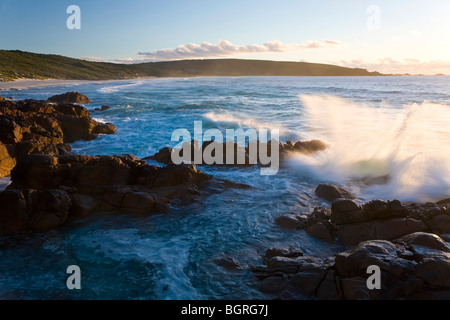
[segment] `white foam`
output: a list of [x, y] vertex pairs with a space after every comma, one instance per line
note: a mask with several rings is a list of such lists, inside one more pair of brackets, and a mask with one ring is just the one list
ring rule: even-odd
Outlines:
[[161, 266], [161, 271], [156, 275], [149, 274], [149, 276], [158, 276], [157, 294], [163, 299], [178, 300], [188, 300], [199, 299], [200, 296], [193, 287], [185, 270], [189, 261], [189, 253], [192, 246], [192, 243], [182, 236], [174, 236], [169, 239], [145, 237], [142, 237], [136, 229], [122, 229], [120, 230], [104, 230], [94, 231], [84, 236], [80, 242], [83, 246], [90, 247], [95, 247], [97, 252], [107, 257], [118, 261], [129, 260], [136, 260], [140, 263], [145, 262]]
[[294, 162], [297, 167], [312, 173], [318, 178], [346, 185], [350, 180], [388, 175], [390, 179], [387, 184], [369, 187], [363, 190], [362, 196], [409, 201], [420, 201], [439, 200], [450, 195], [450, 127], [447, 122], [450, 117], [450, 109], [448, 105], [427, 102], [406, 105], [399, 109], [387, 106], [378, 108], [333, 96], [301, 95], [300, 99], [306, 110], [306, 120], [316, 138], [324, 140], [329, 146], [328, 150], [312, 156], [297, 155]]
[[244, 127], [258, 129], [267, 129], [271, 130], [278, 129], [281, 131], [285, 129], [280, 125], [275, 125], [268, 123], [262, 122], [255, 118], [235, 115], [226, 113], [207, 112], [204, 116], [208, 119], [214, 122], [221, 123], [234, 123], [241, 127]]
[[139, 81], [135, 82], [132, 82], [134, 83], [120, 85], [110, 86], [104, 87], [100, 89], [98, 89], [98, 92], [105, 93], [112, 93], [121, 91], [125, 89], [135, 87], [144, 84], [144, 81]]
[[0, 178], [0, 191], [5, 190], [7, 186], [11, 183], [11, 181], [10, 177], [4, 177]]

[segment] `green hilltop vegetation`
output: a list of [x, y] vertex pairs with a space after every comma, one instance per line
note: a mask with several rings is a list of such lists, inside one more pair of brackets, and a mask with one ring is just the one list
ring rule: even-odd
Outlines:
[[0, 81], [9, 81], [21, 78], [32, 79], [94, 80], [128, 79], [142, 77], [184, 77], [207, 76], [378, 76], [382, 74], [357, 68], [348, 68], [331, 65], [300, 62], [288, 62], [253, 60], [226, 59], [189, 60], [162, 62], [154, 62], [134, 64], [123, 64], [87, 61], [56, 55], [29, 53], [31, 52], [0, 50]]

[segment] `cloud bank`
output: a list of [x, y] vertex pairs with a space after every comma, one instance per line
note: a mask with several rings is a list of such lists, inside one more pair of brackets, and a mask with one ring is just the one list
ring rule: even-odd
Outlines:
[[173, 49], [164, 49], [151, 52], [139, 52], [138, 54], [142, 59], [152, 61], [165, 61], [172, 60], [193, 59], [210, 58], [229, 57], [248, 54], [259, 53], [279, 53], [305, 50], [309, 49], [334, 48], [342, 46], [342, 42], [329, 40], [321, 41], [308, 41], [301, 43], [295, 43], [287, 44], [280, 41], [271, 41], [263, 44], [237, 45], [226, 40], [222, 40], [215, 44], [212, 44], [207, 42], [203, 42], [199, 44], [191, 43], [181, 45]]
[[372, 71], [377, 71], [388, 74], [423, 74], [427, 75], [440, 74], [450, 74], [450, 61], [437, 60], [425, 61], [411, 58], [401, 59], [394, 59], [390, 57], [386, 57], [373, 60], [356, 59], [352, 60], [344, 60], [334, 63], [347, 67], [354, 67], [363, 68]]

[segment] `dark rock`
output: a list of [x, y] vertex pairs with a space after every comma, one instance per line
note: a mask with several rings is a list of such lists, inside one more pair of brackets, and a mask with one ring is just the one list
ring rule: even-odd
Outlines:
[[45, 231], [59, 227], [66, 222], [71, 205], [71, 200], [68, 194], [60, 190], [45, 190], [41, 191], [29, 190], [24, 191], [14, 190], [8, 190], [0, 193], [0, 206], [2, 209], [0, 212], [0, 232], [5, 233], [10, 233], [27, 230], [40, 231]]
[[361, 207], [353, 200], [341, 199], [333, 201], [331, 208], [331, 213], [330, 220], [337, 225], [344, 224], [354, 223], [366, 221], [367, 219], [363, 214]]
[[367, 279], [363, 277], [353, 277], [351, 278], [345, 278], [341, 280], [341, 284], [343, 293], [343, 298], [346, 300], [371, 300], [371, 294], [367, 287], [366, 283]]
[[395, 218], [393, 219], [373, 221], [369, 222], [340, 225], [336, 226], [336, 235], [342, 242], [350, 244], [357, 244], [363, 241], [379, 239], [377, 240], [392, 240], [411, 233], [422, 231], [427, 231], [427, 226], [422, 221], [409, 218]]
[[450, 198], [446, 198], [448, 199], [444, 199], [436, 203], [438, 205], [449, 205], [450, 203]]
[[216, 264], [228, 270], [239, 270], [243, 269], [240, 263], [235, 258], [227, 256], [223, 254], [213, 260]]
[[288, 215], [283, 215], [277, 218], [276, 217], [275, 223], [279, 225], [281, 227], [287, 229], [299, 229], [303, 228], [308, 218], [304, 215], [300, 216], [291, 214], [286, 214]]
[[300, 249], [293, 248], [289, 247], [272, 247], [267, 250], [263, 260], [265, 263], [270, 259], [274, 257], [281, 257], [294, 258], [299, 257], [304, 255], [304, 252]]
[[72, 103], [77, 104], [87, 104], [91, 103], [91, 100], [86, 96], [77, 92], [67, 92], [67, 93], [50, 97], [47, 101], [60, 104]]
[[[223, 153], [223, 158], [214, 159], [222, 163], [214, 163], [214, 165], [248, 166], [258, 165], [262, 165], [263, 162], [257, 154], [255, 158], [251, 152], [253, 145], [257, 153], [262, 149], [270, 156], [272, 151], [272, 143], [264, 143], [260, 141], [252, 142], [251, 146], [243, 147], [239, 146], [236, 142], [230, 141], [225, 143], [218, 141], [204, 141], [200, 147], [198, 141], [192, 140], [194, 141], [184, 143], [185, 148], [191, 149], [191, 157], [184, 160], [192, 162], [196, 160], [194, 156], [196, 150], [210, 154], [214, 157], [216, 157], [215, 151], [219, 150]], [[274, 140], [274, 142], [279, 148], [279, 154], [282, 159], [290, 152], [300, 152], [308, 154], [324, 150], [326, 146], [323, 142], [316, 140], [296, 143], [298, 149], [295, 149], [292, 143], [286, 145]], [[183, 156], [183, 150], [177, 149], [165, 148], [161, 149], [158, 153], [143, 159], [148, 160], [155, 160], [161, 163], [166, 164], [172, 163], [170, 155], [174, 151], [178, 156]], [[229, 156], [234, 161], [231, 163], [227, 163], [227, 154], [228, 150], [233, 150], [233, 157]], [[195, 163], [198, 165], [211, 165], [211, 163], [207, 163], [202, 157], [201, 163]], [[242, 160], [239, 156], [242, 155]]]
[[355, 198], [351, 193], [346, 190], [336, 186], [328, 184], [319, 184], [315, 191], [315, 194], [319, 197], [331, 202], [338, 199], [355, 199]]
[[405, 236], [397, 240], [397, 243], [400, 243], [408, 247], [419, 246], [427, 247], [427, 248], [436, 250], [448, 253], [450, 253], [450, 247], [438, 236], [434, 234], [422, 232], [417, 232]]
[[[195, 165], [170, 165], [164, 168], [149, 165], [145, 162], [131, 155], [111, 156], [85, 156], [69, 155], [61, 156], [39, 155], [31, 155], [21, 159], [11, 173], [12, 183], [8, 186], [8, 190], [21, 190], [34, 189], [30, 203], [21, 192], [17, 191], [12, 198], [5, 192], [5, 201], [10, 203], [11, 208], [3, 213], [3, 217], [8, 217], [12, 221], [11, 226], [7, 226], [8, 219], [4, 219], [6, 226], [0, 228], [0, 230], [32, 230], [41, 231], [55, 228], [65, 223], [69, 214], [74, 217], [85, 217], [98, 211], [143, 214], [159, 214], [168, 212], [170, 204], [182, 205], [186, 202], [197, 201], [203, 195], [221, 191], [234, 185], [224, 180], [217, 180], [196, 169]], [[23, 204], [32, 209], [23, 210]], [[18, 220], [14, 220], [9, 216], [16, 216]]]
[[324, 265], [324, 261], [316, 257], [306, 256], [300, 256], [293, 258], [276, 256], [267, 260], [266, 264], [268, 268], [271, 272], [278, 271], [289, 274], [294, 274], [303, 271], [319, 269], [323, 269]]
[[335, 271], [333, 270], [329, 270], [326, 274], [323, 280], [320, 284], [317, 290], [317, 299], [322, 300], [337, 300], [340, 298], [338, 290], [336, 275]]
[[429, 226], [430, 225], [433, 232], [440, 234], [450, 233], [450, 216], [447, 214], [442, 214], [432, 217], [428, 222]]
[[443, 255], [435, 254], [428, 257], [424, 257], [419, 263], [414, 271], [414, 275], [421, 279], [428, 285], [433, 286], [431, 287], [450, 289], [450, 254], [441, 254]]
[[142, 160], [155, 160], [160, 163], [163, 164], [171, 164], [173, 163], [171, 158], [172, 152], [173, 149], [167, 147], [162, 149], [159, 152], [150, 157], [145, 158]]
[[47, 190], [45, 191], [37, 191], [32, 193], [33, 211], [29, 227], [34, 231], [42, 232], [57, 228], [66, 222], [72, 204], [70, 196], [66, 192], [59, 190]]
[[92, 129], [92, 133], [95, 134], [115, 134], [116, 132], [116, 126], [111, 123], [100, 123]]
[[328, 146], [323, 142], [319, 140], [313, 140], [311, 141], [306, 141], [302, 142], [300, 141], [296, 143], [295, 143], [294, 147], [295, 151], [300, 152], [305, 154], [309, 154], [325, 150]]
[[27, 200], [23, 192], [15, 190], [9, 190], [0, 192], [0, 233], [10, 233], [25, 229], [28, 225], [30, 213], [30, 211], [28, 208]]
[[328, 223], [321, 222], [317, 222], [305, 230], [310, 235], [314, 237], [328, 242], [332, 242], [334, 239], [331, 229], [331, 225], [330, 227]]
[[70, 215], [76, 217], [84, 217], [88, 216], [94, 212], [96, 211], [96, 210], [99, 206], [101, 202], [88, 195], [78, 194], [74, 193], [76, 194], [71, 194], [72, 205], [70, 211]]
[[105, 111], [110, 109], [111, 107], [110, 106], [102, 105], [100, 111]]
[[[382, 240], [374, 240], [362, 242], [352, 249], [338, 253], [334, 259], [323, 260], [308, 256], [303, 256], [292, 258], [275, 256], [266, 261], [267, 269], [256, 270], [258, 279], [265, 283], [265, 289], [281, 298], [290, 292], [290, 298], [315, 297], [319, 299], [374, 300], [413, 299], [419, 297], [425, 297], [429, 299], [436, 299], [450, 297], [447, 293], [450, 292], [450, 248], [442, 239], [435, 235], [426, 233], [418, 232], [403, 237], [393, 242]], [[370, 290], [367, 285], [369, 275], [367, 271], [369, 266], [379, 266], [381, 273], [381, 289], [375, 290]], [[268, 288], [270, 284], [274, 284], [272, 288]]]
[[0, 177], [4, 177], [8, 176], [16, 164], [16, 159], [10, 155], [10, 154], [7, 148], [4, 144], [0, 142]]

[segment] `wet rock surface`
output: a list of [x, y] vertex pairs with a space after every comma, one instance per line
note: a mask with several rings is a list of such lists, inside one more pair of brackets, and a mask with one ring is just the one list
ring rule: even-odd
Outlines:
[[[190, 150], [190, 157], [183, 154], [184, 150], [166, 147], [162, 149], [155, 154], [143, 159], [154, 160], [163, 164], [168, 164], [172, 163], [172, 155], [173, 153], [187, 161], [193, 162], [199, 158], [201, 163], [195, 163], [199, 165], [211, 165], [248, 166], [266, 164], [266, 160], [261, 158], [261, 154], [271, 156], [272, 152], [272, 142], [266, 143], [258, 141], [248, 145], [245, 148], [232, 141], [224, 143], [213, 141], [205, 141], [200, 148], [198, 141], [192, 141], [189, 143], [185, 143], [184, 149]], [[278, 141], [273, 141], [273, 144], [278, 146], [278, 151], [281, 159], [288, 157], [290, 154], [298, 152], [304, 154], [311, 154], [325, 150], [328, 146], [323, 142], [316, 139], [311, 141], [300, 141], [294, 144], [288, 141], [284, 144]], [[203, 158], [204, 153], [213, 157], [214, 163], [210, 163]], [[195, 153], [201, 154], [199, 156], [195, 157]]]
[[[88, 110], [81, 106], [74, 104], [68, 104], [67, 100], [54, 98], [49, 100], [60, 101], [57, 105], [46, 101], [28, 100], [18, 101], [0, 100], [0, 177], [8, 176], [17, 161], [26, 156], [33, 154], [64, 155], [71, 152], [71, 147], [67, 144], [80, 140], [93, 140], [100, 134], [113, 134], [117, 131], [112, 123], [100, 123], [92, 119]], [[79, 103], [86, 100], [76, 93], [69, 101]]]
[[[375, 300], [379, 299], [390, 300], [396, 299], [439, 298], [450, 298], [450, 248], [439, 236], [429, 233], [418, 232], [407, 235], [391, 242], [384, 240], [374, 240], [362, 242], [350, 250], [338, 253], [333, 257], [325, 259], [302, 255], [289, 257], [283, 254], [284, 249], [275, 250], [271, 248], [268, 252], [271, 259], [263, 258], [264, 266], [253, 268], [253, 272], [260, 282], [260, 287], [262, 291], [276, 294], [281, 298], [285, 296], [297, 299], [303, 299], [312, 298], [330, 300]], [[380, 289], [369, 287], [371, 273], [367, 271], [372, 265], [380, 269]]]
[[84, 156], [70, 155], [62, 156], [40, 155], [31, 155], [21, 159], [11, 173], [12, 182], [6, 190], [0, 193], [0, 231], [11, 232], [29, 230], [40, 231], [55, 228], [65, 223], [68, 217], [85, 217], [99, 211], [144, 214], [168, 213], [170, 204], [182, 205], [192, 201], [197, 201], [208, 194], [222, 191], [227, 188], [246, 188], [246, 186], [214, 178], [196, 169], [195, 165], [170, 165], [166, 167], [152, 166], [132, 155], [112, 156]]

